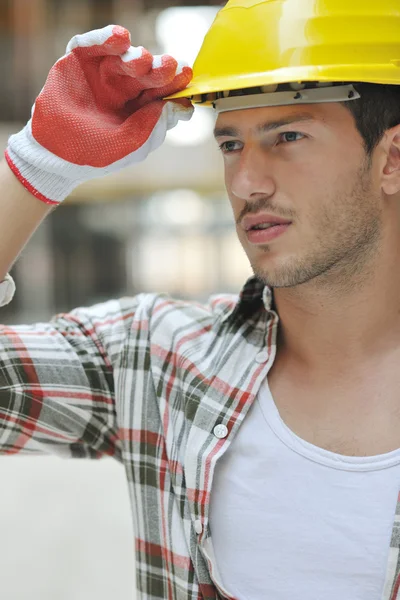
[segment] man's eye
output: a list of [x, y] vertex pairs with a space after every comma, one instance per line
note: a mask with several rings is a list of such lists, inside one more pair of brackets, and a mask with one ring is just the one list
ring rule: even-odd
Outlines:
[[219, 147], [221, 151], [225, 154], [227, 154], [231, 153], [240, 149], [241, 145], [239, 142], [231, 141], [226, 141], [228, 142], [223, 142]]
[[[299, 132], [285, 132], [280, 135], [281, 140], [282, 138], [285, 144], [286, 143], [290, 143], [298, 141], [306, 136]], [[285, 138], [287, 139], [285, 141], [284, 137]]]

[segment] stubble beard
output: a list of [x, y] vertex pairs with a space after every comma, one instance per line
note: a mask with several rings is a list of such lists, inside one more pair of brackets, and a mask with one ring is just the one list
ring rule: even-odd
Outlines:
[[[325, 201], [318, 217], [311, 225], [316, 234], [312, 249], [298, 258], [291, 258], [273, 270], [260, 266], [259, 262], [251, 261], [251, 265], [256, 276], [271, 288], [292, 288], [315, 280], [315, 284], [343, 290], [359, 285], [369, 276], [371, 270], [369, 266], [379, 250], [381, 235], [381, 208], [378, 199], [372, 190], [369, 163], [365, 162], [351, 179], [353, 184], [345, 186]], [[266, 255], [271, 253], [270, 246], [265, 246], [263, 250]]]

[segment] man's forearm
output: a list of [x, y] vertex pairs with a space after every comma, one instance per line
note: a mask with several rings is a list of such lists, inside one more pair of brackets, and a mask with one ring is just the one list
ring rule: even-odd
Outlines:
[[0, 281], [3, 280], [29, 239], [41, 222], [52, 209], [52, 207], [39, 200], [27, 191], [14, 175], [3, 158], [0, 162]]

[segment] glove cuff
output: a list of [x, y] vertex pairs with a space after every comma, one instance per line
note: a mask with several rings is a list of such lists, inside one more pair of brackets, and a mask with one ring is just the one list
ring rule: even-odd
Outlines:
[[[36, 142], [30, 131], [30, 122], [20, 132], [10, 137], [5, 154], [6, 161], [15, 175], [26, 189], [33, 195], [44, 203], [55, 206], [59, 204], [78, 186], [80, 182], [60, 175], [57, 171], [59, 159]], [[68, 173], [68, 169], [64, 169], [64, 173]]]

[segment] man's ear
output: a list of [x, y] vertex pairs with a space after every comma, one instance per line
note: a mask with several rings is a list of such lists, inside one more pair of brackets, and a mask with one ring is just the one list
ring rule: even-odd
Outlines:
[[387, 195], [393, 195], [400, 192], [400, 125], [399, 125], [387, 131], [385, 135], [385, 146], [387, 154], [387, 159], [382, 176], [382, 190]]

